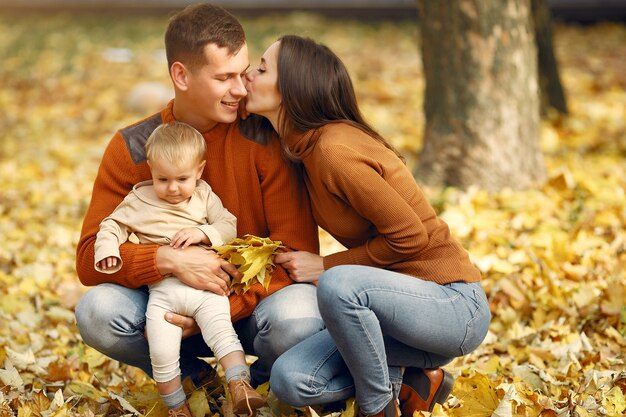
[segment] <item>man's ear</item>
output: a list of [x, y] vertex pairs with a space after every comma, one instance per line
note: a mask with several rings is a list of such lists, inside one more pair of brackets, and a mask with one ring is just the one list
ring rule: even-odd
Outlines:
[[170, 74], [173, 82], [176, 88], [180, 90], [186, 91], [188, 88], [188, 70], [185, 65], [180, 62], [176, 61], [171, 65], [170, 70]]

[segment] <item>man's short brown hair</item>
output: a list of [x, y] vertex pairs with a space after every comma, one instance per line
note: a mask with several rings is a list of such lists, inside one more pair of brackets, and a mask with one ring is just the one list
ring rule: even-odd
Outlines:
[[235, 54], [242, 48], [246, 40], [243, 28], [237, 18], [220, 6], [208, 4], [194, 4], [187, 7], [173, 16], [170, 20], [165, 35], [165, 48], [169, 68], [177, 61], [182, 63], [192, 71], [206, 63], [204, 52], [205, 46], [212, 43], [220, 47], [226, 47], [230, 54]]

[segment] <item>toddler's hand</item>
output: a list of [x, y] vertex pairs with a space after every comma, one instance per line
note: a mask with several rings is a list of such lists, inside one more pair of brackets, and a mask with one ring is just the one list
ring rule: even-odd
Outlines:
[[103, 270], [107, 270], [107, 269], [116, 267], [118, 263], [118, 261], [117, 257], [111, 256], [101, 260], [101, 261], [97, 263], [97, 266]]
[[207, 236], [198, 228], [194, 227], [190, 227], [188, 228], [184, 228], [177, 232], [172, 239], [169, 245], [174, 248], [179, 248], [183, 249], [193, 244], [200, 243], [209, 243]]

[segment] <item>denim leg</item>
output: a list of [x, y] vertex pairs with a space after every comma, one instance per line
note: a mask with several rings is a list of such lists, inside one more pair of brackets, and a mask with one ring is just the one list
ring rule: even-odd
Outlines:
[[[132, 289], [115, 284], [106, 283], [90, 288], [82, 297], [75, 311], [78, 329], [85, 343], [107, 356], [126, 364], [140, 368], [152, 378], [152, 371], [148, 344], [144, 334], [146, 320], [145, 316], [148, 299], [148, 288]], [[200, 370], [208, 365], [196, 356], [212, 356], [200, 336], [184, 339], [181, 351], [181, 364], [182, 377], [195, 376]], [[186, 345], [194, 348], [192, 353], [187, 353]]]
[[457, 283], [442, 285], [381, 269], [362, 266], [339, 266], [326, 271], [320, 279], [318, 290], [318, 305], [329, 332], [335, 341], [354, 379], [357, 403], [364, 414], [374, 414], [383, 409], [392, 396], [392, 384], [396, 378], [391, 373], [392, 367], [405, 366], [428, 367], [441, 365], [476, 348], [486, 335], [490, 318], [487, 300], [479, 284]]
[[241, 342], [247, 352], [255, 354], [258, 358], [251, 366], [252, 384], [256, 386], [269, 380], [270, 371], [275, 360], [284, 352], [306, 338], [324, 329], [324, 325], [317, 306], [316, 287], [311, 284], [298, 283], [290, 285], [263, 299], [256, 307], [251, 317], [239, 321], [234, 325]]
[[339, 401], [344, 401], [354, 396], [354, 386], [352, 378], [345, 363], [328, 331], [323, 330], [302, 341], [281, 355], [274, 364], [271, 371], [270, 386], [277, 398], [283, 402], [296, 407], [302, 407], [308, 405], [321, 405]]

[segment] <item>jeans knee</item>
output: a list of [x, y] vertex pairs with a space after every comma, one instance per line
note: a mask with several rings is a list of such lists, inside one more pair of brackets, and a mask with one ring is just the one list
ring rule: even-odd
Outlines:
[[255, 338], [254, 349], [260, 356], [264, 354], [276, 357], [306, 338], [324, 329], [324, 324], [317, 305], [316, 294], [316, 287], [309, 284], [292, 284], [262, 301], [255, 311], [254, 315], [259, 332]]
[[308, 403], [305, 396], [300, 395], [300, 388], [304, 382], [294, 371], [294, 367], [289, 360], [283, 360], [283, 357], [279, 357], [272, 367], [270, 378], [270, 387], [275, 396], [282, 402], [294, 407], [303, 407], [309, 404]]
[[138, 290], [132, 290], [114, 285], [102, 284], [92, 288], [83, 295], [76, 308], [75, 313], [78, 330], [86, 344], [99, 349], [107, 349], [114, 345], [120, 336], [133, 335], [138, 332], [143, 333], [143, 328], [145, 324], [145, 307], [147, 299], [147, 295]]
[[100, 320], [96, 317], [102, 313], [98, 311], [97, 304], [93, 302], [94, 297], [92, 296], [93, 292], [88, 292], [83, 295], [75, 309], [76, 324], [80, 334], [83, 339], [88, 345], [92, 346], [98, 338], [92, 336], [102, 331], [99, 325]]
[[346, 298], [347, 294], [353, 290], [354, 284], [354, 267], [345, 265], [343, 266], [335, 266], [325, 271], [320, 278], [318, 282], [317, 296], [318, 300], [318, 307], [322, 310], [329, 306], [331, 307], [336, 305], [341, 299]]
[[285, 396], [289, 394], [289, 384], [287, 380], [288, 379], [284, 374], [284, 366], [281, 362], [280, 357], [279, 357], [272, 366], [270, 377], [270, 386], [272, 391], [281, 402], [290, 403]]
[[273, 323], [271, 331], [265, 339], [265, 343], [268, 345], [268, 349], [272, 351], [273, 355], [277, 357], [300, 342], [325, 328], [323, 321], [321, 317], [311, 317], [309, 318], [288, 319]]

